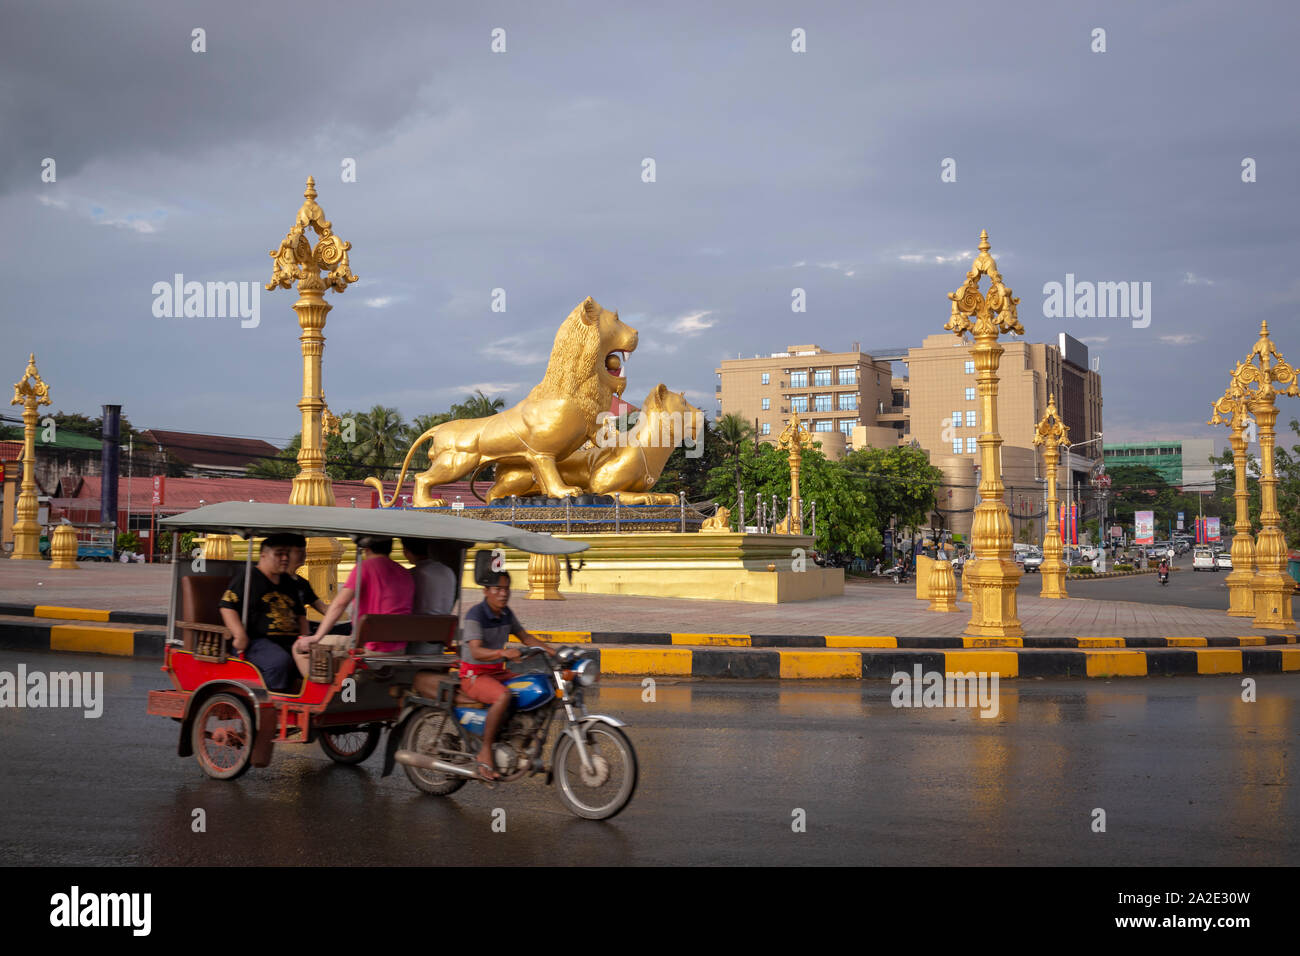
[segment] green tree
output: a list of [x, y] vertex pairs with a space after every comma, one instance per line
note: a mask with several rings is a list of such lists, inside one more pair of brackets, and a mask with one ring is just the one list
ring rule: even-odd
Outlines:
[[922, 449], [910, 446], [891, 446], [858, 449], [846, 455], [842, 464], [872, 498], [874, 509], [887, 527], [892, 517], [895, 528], [919, 529], [926, 526], [929, 514], [935, 510], [937, 488], [943, 479], [943, 471], [930, 464], [929, 457]]
[[366, 466], [379, 477], [389, 477], [402, 453], [403, 440], [407, 433], [407, 427], [397, 409], [376, 404], [367, 412], [352, 416], [355, 420], [355, 444], [351, 450], [352, 458], [358, 463]]
[[[325, 444], [325, 472], [333, 480], [358, 480], [373, 473], [369, 467], [355, 461], [352, 449], [339, 434], [326, 435]], [[301, 433], [297, 433], [286, 447], [275, 457], [260, 460], [250, 464], [246, 470], [247, 477], [287, 480], [294, 478], [300, 470], [296, 459], [301, 448]]]
[[449, 415], [449, 419], [471, 419], [488, 417], [497, 413], [505, 408], [505, 399], [500, 397], [488, 398], [479, 388], [473, 395], [468, 395], [463, 402], [452, 404]]
[[[869, 497], [840, 464], [829, 461], [817, 448], [803, 451], [801, 464], [800, 493], [806, 508], [816, 502], [817, 550], [863, 556], [879, 553], [882, 545], [878, 516]], [[774, 494], [781, 503], [790, 497], [789, 453], [764, 442], [756, 447], [746, 439], [741, 444], [739, 457], [740, 487], [745, 488], [747, 521], [756, 514], [757, 498], [769, 501]], [[736, 461], [733, 455], [723, 453], [723, 462], [712, 469], [705, 489], [708, 496], [735, 512], [737, 507]]]
[[733, 490], [738, 487], [743, 487], [741, 472], [741, 454], [749, 439], [754, 438], [754, 428], [742, 415], [733, 412], [725, 415], [718, 419], [714, 431], [723, 457], [731, 460], [733, 467]]
[[711, 470], [726, 462], [715, 427], [702, 417], [703, 424], [700, 432], [696, 437], [696, 445], [688, 456], [686, 446], [679, 446], [672, 451], [653, 490], [657, 492], [669, 492], [675, 494], [684, 490], [688, 501], [700, 501], [707, 498], [707, 487]]

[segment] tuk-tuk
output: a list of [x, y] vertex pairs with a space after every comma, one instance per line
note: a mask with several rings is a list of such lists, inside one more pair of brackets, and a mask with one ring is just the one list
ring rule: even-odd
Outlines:
[[[585, 550], [586, 545], [485, 521], [411, 511], [224, 502], [162, 519], [159, 526], [172, 532], [172, 578], [163, 671], [169, 675], [174, 689], [150, 691], [147, 711], [179, 722], [178, 756], [194, 756], [206, 775], [227, 780], [269, 763], [275, 743], [319, 741], [324, 754], [341, 764], [359, 764], [374, 752], [384, 729], [393, 727], [410, 707], [405, 700], [419, 671], [451, 672], [458, 660], [450, 651], [459, 618], [461, 575], [468, 547], [476, 542], [499, 543], [528, 553], [563, 555]], [[243, 622], [247, 627], [247, 588], [253, 566], [253, 538], [284, 531], [312, 537], [351, 537], [354, 541], [366, 535], [422, 539], [430, 545], [430, 554], [450, 567], [456, 575], [456, 603], [449, 615], [366, 615], [354, 620], [351, 638], [343, 654], [321, 646], [313, 647], [310, 671], [300, 689], [282, 693], [269, 690], [258, 669], [231, 647], [231, 631], [222, 624], [218, 603], [238, 569], [244, 568]], [[250, 542], [245, 561], [193, 560], [177, 553], [183, 531], [238, 535]], [[434, 651], [394, 656], [367, 654], [363, 644], [376, 641], [433, 645]]]

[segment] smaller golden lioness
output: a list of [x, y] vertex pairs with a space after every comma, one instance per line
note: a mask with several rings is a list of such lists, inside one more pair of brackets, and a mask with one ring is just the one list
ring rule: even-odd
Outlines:
[[[620, 433], [613, 427], [612, 416], [605, 418], [595, 439], [596, 447], [585, 447], [558, 462], [558, 469], [562, 481], [592, 494], [607, 495], [618, 493], [622, 504], [672, 505], [678, 503], [678, 497], [670, 493], [653, 493], [649, 491], [656, 483], [674, 447], [685, 440], [696, 442], [703, 423], [703, 412], [688, 403], [682, 393], [670, 392], [662, 382], [650, 392], [631, 432]], [[489, 495], [489, 501], [512, 494], [524, 496], [543, 493], [527, 467], [509, 462], [502, 462], [497, 465], [496, 483]]]

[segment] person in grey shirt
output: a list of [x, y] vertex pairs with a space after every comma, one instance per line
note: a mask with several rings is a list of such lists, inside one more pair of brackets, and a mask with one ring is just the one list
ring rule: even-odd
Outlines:
[[446, 565], [429, 557], [427, 542], [417, 539], [402, 538], [402, 545], [406, 558], [413, 565], [411, 572], [415, 582], [415, 594], [412, 607], [413, 614], [451, 614], [456, 594], [456, 576], [454, 571]]

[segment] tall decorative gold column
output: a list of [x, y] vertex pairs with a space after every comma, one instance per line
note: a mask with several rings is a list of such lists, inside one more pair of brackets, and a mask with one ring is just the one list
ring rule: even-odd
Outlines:
[[792, 412], [792, 419], [777, 439], [777, 447], [788, 450], [791, 476], [791, 497], [790, 510], [785, 523], [787, 533], [797, 535], [802, 533], [802, 506], [799, 487], [802, 449], [812, 447], [812, 433], [800, 422], [797, 410]]
[[51, 404], [48, 394], [48, 387], [42, 380], [35, 364], [33, 352], [23, 376], [14, 386], [14, 395], [10, 405], [19, 404], [23, 405], [24, 443], [22, 461], [22, 476], [16, 511], [17, 520], [14, 526], [14, 548], [10, 558], [24, 560], [40, 560], [40, 527], [36, 520], [38, 513], [37, 490], [34, 478], [36, 428], [39, 416], [38, 407]]
[[[289, 288], [296, 282], [300, 298], [293, 305], [302, 332], [300, 338], [303, 363], [303, 393], [298, 405], [302, 415], [302, 437], [298, 461], [300, 469], [291, 486], [290, 504], [328, 506], [335, 504], [330, 480], [325, 471], [323, 424], [325, 405], [322, 382], [323, 329], [332, 306], [323, 299], [327, 288], [341, 293], [359, 277], [351, 273], [348, 257], [351, 244], [336, 237], [317, 200], [314, 178], [308, 176], [304, 199], [293, 226], [277, 250], [269, 252], [274, 262], [273, 276], [266, 289]], [[314, 590], [328, 603], [337, 592], [336, 567], [343, 551], [335, 539], [309, 538], [307, 550], [307, 576]], [[320, 237], [314, 249], [306, 233], [309, 227]]]
[[1261, 529], [1256, 542], [1255, 555], [1257, 570], [1252, 579], [1254, 598], [1254, 627], [1279, 630], [1296, 626], [1292, 614], [1293, 581], [1286, 572], [1286, 547], [1284, 537], [1279, 527], [1280, 515], [1277, 509], [1276, 480], [1273, 461], [1277, 416], [1276, 397], [1278, 393], [1293, 397], [1300, 395], [1296, 372], [1283, 358], [1270, 339], [1266, 322], [1262, 322], [1260, 336], [1244, 363], [1238, 363], [1232, 374], [1232, 381], [1242, 388], [1248, 408], [1255, 418], [1260, 446]]
[[1233, 451], [1235, 478], [1234, 497], [1236, 505], [1236, 520], [1231, 548], [1232, 570], [1225, 580], [1229, 593], [1229, 616], [1254, 617], [1255, 611], [1252, 583], [1255, 572], [1255, 546], [1249, 516], [1249, 495], [1246, 472], [1246, 452], [1247, 444], [1244, 432], [1247, 422], [1247, 405], [1245, 391], [1234, 376], [1223, 396], [1212, 405], [1213, 414], [1208, 424], [1227, 424], [1231, 430], [1230, 444]]
[[[1016, 589], [1022, 573], [1012, 559], [1012, 529], [1009, 513], [1004, 501], [1005, 488], [1001, 474], [1001, 443], [997, 418], [998, 368], [1004, 349], [998, 342], [999, 333], [1025, 333], [1015, 313], [1018, 300], [1005, 285], [989, 252], [988, 232], [982, 231], [977, 255], [962, 287], [947, 296], [952, 300], [951, 317], [944, 327], [962, 339], [970, 332], [975, 342], [971, 350], [976, 369], [983, 427], [977, 442], [981, 456], [980, 502], [975, 508], [972, 529], [972, 548], [980, 557], [965, 570], [973, 610], [965, 634], [976, 637], [1021, 638], [1024, 632], [1017, 615]], [[987, 297], [980, 292], [979, 282], [985, 274], [991, 281]]]
[[1045, 598], [1062, 599], [1068, 597], [1065, 586], [1066, 566], [1063, 560], [1063, 544], [1059, 529], [1057, 487], [1057, 478], [1061, 447], [1068, 446], [1068, 429], [1059, 418], [1053, 395], [1049, 393], [1049, 401], [1045, 416], [1037, 425], [1033, 442], [1044, 447], [1044, 461], [1047, 480], [1047, 504], [1046, 527], [1043, 542], [1043, 560], [1039, 570], [1042, 581], [1040, 596]]

